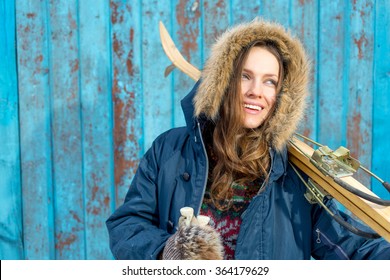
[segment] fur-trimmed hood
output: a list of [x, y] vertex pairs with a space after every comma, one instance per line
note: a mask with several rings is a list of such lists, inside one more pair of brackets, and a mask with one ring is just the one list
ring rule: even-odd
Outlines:
[[307, 87], [309, 72], [309, 63], [303, 47], [300, 41], [290, 34], [285, 28], [278, 24], [256, 19], [248, 23], [238, 25], [224, 32], [212, 47], [210, 57], [206, 62], [201, 77], [201, 81], [194, 99], [195, 112], [195, 116], [198, 117], [203, 114], [207, 117], [215, 120], [218, 116], [223, 97], [229, 84], [233, 71], [234, 62], [241, 50], [255, 40], [261, 40], [272, 41], [279, 50], [287, 67], [281, 91], [277, 96], [276, 106], [276, 110], [273, 116], [266, 125], [265, 136], [270, 145], [277, 150], [281, 150], [296, 129], [305, 108], [305, 100], [308, 92]]

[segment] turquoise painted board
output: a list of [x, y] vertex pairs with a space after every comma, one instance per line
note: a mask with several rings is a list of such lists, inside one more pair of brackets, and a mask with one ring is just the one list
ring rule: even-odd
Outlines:
[[2, 0], [0, 3], [0, 53], [1, 60], [0, 67], [0, 202], [1, 206], [0, 223], [0, 259], [20, 259], [24, 257], [23, 246], [22, 205], [20, 167], [19, 130], [17, 83], [17, 74], [15, 25], [15, 2]]
[[100, 240], [108, 240], [108, 234], [105, 228], [105, 219], [111, 214], [115, 198], [112, 188], [114, 184], [114, 172], [113, 117], [113, 111], [111, 89], [111, 68], [110, 11], [110, 7], [107, 1], [84, 0], [79, 2], [79, 43], [79, 63], [81, 118], [82, 171], [83, 201], [84, 220], [80, 226], [84, 226], [85, 254], [82, 258], [91, 259], [105, 259], [110, 255], [109, 244], [104, 242], [96, 242]]
[[142, 59], [143, 61], [142, 44], [142, 18], [141, 1], [132, 1], [128, 3], [124, 1], [110, 1], [110, 16], [111, 34], [110, 39], [111, 61], [110, 70], [113, 114], [113, 134], [112, 136], [114, 144], [114, 179], [115, 185], [111, 186], [114, 199], [111, 203], [111, 210], [114, 210], [118, 205], [122, 204], [126, 193], [137, 168], [140, 158], [144, 152], [144, 142], [143, 123], [144, 117], [143, 100]]
[[[202, 8], [198, 1], [174, 0], [172, 3], [172, 10], [175, 16], [172, 20], [163, 23], [170, 27], [170, 34], [185, 58], [196, 67], [201, 68], [202, 66], [202, 25], [203, 21], [201, 8]], [[165, 79], [166, 83], [171, 82], [170, 79], [173, 78], [173, 85], [171, 93], [172, 102], [173, 126], [184, 126], [185, 123], [180, 103], [181, 99], [185, 96], [195, 83], [187, 75], [176, 69], [172, 74]], [[165, 60], [163, 65], [167, 67], [171, 64], [168, 60]]]
[[143, 124], [144, 146], [146, 148], [150, 147], [153, 141], [158, 135], [172, 127], [173, 121], [173, 105], [171, 93], [171, 85], [163, 76], [167, 60], [164, 56], [159, 38], [159, 20], [166, 23], [171, 21], [170, 15], [171, 11], [170, 2], [155, 0], [142, 2], [142, 65], [142, 71], [143, 115]]
[[[390, 180], [389, 160], [384, 156], [390, 148], [387, 133], [390, 129], [390, 62], [390, 18], [386, 11], [390, 9], [389, 1], [290, 1], [286, 0], [245, 2], [236, 0], [162, 0], [61, 1], [10, 1], [0, 0], [1, 27], [1, 55], [6, 58], [0, 69], [0, 141], [5, 145], [0, 145], [0, 183], [6, 187], [0, 189], [0, 200], [7, 210], [0, 212], [0, 258], [8, 259], [111, 259], [104, 221], [123, 201], [141, 158], [157, 135], [172, 127], [185, 125], [179, 102], [195, 83], [175, 68], [166, 78], [163, 73], [170, 64], [161, 47], [158, 28], [159, 21], [163, 22], [186, 59], [201, 69], [215, 40], [229, 25], [250, 20], [258, 16], [277, 21], [301, 39], [312, 62], [312, 73], [307, 114], [303, 120], [300, 131], [334, 148], [344, 144], [368, 167], [372, 168], [383, 178]], [[366, 176], [358, 175], [368, 186], [372, 186], [378, 194], [389, 199], [389, 194]]]
[[80, 69], [79, 22], [77, 1], [60, 0], [55, 2], [48, 2], [48, 12], [50, 27], [49, 47], [50, 63], [50, 89], [51, 103], [52, 149], [53, 191], [55, 198], [54, 202], [56, 259], [77, 259], [84, 258], [85, 246], [84, 232], [85, 233], [83, 178], [82, 130], [80, 85]]
[[[376, 1], [375, 14], [375, 30], [374, 59], [373, 76], [372, 80], [373, 92], [372, 139], [372, 166], [374, 172], [384, 179], [390, 180], [390, 157], [387, 155], [390, 150], [390, 139], [389, 135], [390, 127], [390, 22], [389, 5], [388, 1]], [[389, 193], [374, 179], [373, 190], [382, 197], [389, 197]]]
[[16, 1], [17, 40], [18, 58], [17, 56], [18, 70], [19, 118], [21, 161], [21, 169], [23, 200], [23, 230], [25, 259], [55, 259], [55, 253], [54, 204], [55, 200], [54, 193], [52, 164], [53, 160], [53, 151], [51, 138], [52, 132], [51, 113], [50, 78], [50, 58], [48, 49], [49, 37], [47, 7], [46, 2], [36, 2]]
[[203, 21], [202, 25], [203, 33], [203, 37], [202, 56], [203, 60], [207, 59], [209, 52], [211, 46], [222, 32], [229, 26], [230, 20], [230, 9], [232, 8], [230, 5], [230, 1], [212, 0], [203, 0], [202, 15]]
[[[348, 52], [346, 57], [348, 62], [344, 74], [347, 77], [348, 81], [344, 88], [345, 100], [347, 107], [346, 137], [347, 141], [346, 144], [350, 149], [352, 154], [367, 166], [371, 166], [372, 132], [373, 96], [373, 79], [368, 77], [373, 77], [374, 31], [375, 26], [373, 21], [375, 10], [372, 1], [354, 1], [348, 8], [348, 18], [347, 23], [348, 29], [346, 38], [346, 48]], [[358, 174], [359, 181], [363, 182], [366, 186], [370, 184], [370, 177]]]
[[341, 0], [337, 1], [326, 1], [320, 6], [319, 21], [320, 30], [318, 40], [318, 71], [316, 74], [318, 87], [317, 96], [318, 100], [317, 111], [317, 138], [319, 142], [325, 143], [330, 147], [335, 148], [341, 145], [345, 136], [345, 130], [344, 126], [346, 117], [346, 111], [343, 107], [344, 99], [344, 84], [347, 80], [344, 75], [346, 50], [344, 46], [346, 21], [349, 16], [345, 13], [347, 8], [343, 6], [344, 1]]
[[318, 21], [319, 3], [315, 1], [291, 1], [290, 12], [290, 27], [294, 35], [301, 39], [311, 63], [311, 73], [309, 89], [310, 94], [307, 101], [308, 103], [306, 114], [300, 127], [300, 132], [306, 136], [313, 138], [317, 138], [316, 132], [318, 107], [318, 98], [317, 94], [318, 88], [317, 74], [319, 70], [318, 63], [318, 55], [319, 51], [318, 47], [319, 29]]

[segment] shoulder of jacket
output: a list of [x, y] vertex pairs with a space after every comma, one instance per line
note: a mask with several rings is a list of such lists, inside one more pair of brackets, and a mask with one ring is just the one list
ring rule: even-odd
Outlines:
[[153, 141], [153, 145], [168, 145], [171, 143], [179, 142], [187, 137], [188, 137], [187, 128], [185, 127], [178, 127], [176, 128], [172, 128], [166, 131], [161, 134]]

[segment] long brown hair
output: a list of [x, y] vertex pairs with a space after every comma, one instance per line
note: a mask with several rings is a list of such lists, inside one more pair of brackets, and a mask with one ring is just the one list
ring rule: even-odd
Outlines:
[[232, 183], [243, 184], [260, 179], [267, 180], [268, 173], [270, 165], [269, 146], [264, 135], [265, 128], [267, 123], [272, 116], [275, 110], [275, 104], [264, 121], [257, 129], [250, 129], [243, 127], [243, 109], [241, 90], [241, 75], [245, 61], [248, 56], [250, 50], [254, 47], [260, 47], [264, 48], [270, 52], [277, 58], [279, 65], [279, 76], [277, 88], [277, 93], [280, 91], [286, 69], [282, 57], [274, 43], [265, 41], [255, 41], [242, 50], [235, 60], [234, 65], [235, 71], [232, 76], [226, 93], [219, 111], [219, 117], [215, 122], [215, 126], [212, 137], [213, 141], [213, 151], [217, 159], [216, 165], [213, 170], [211, 176], [210, 196], [212, 201], [217, 208], [221, 210], [229, 209], [232, 196]]

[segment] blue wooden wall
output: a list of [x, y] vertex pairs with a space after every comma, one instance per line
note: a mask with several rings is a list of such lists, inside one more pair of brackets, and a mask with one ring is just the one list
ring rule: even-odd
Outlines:
[[[354, 155], [378, 174], [390, 181], [389, 135], [390, 121], [390, 2], [386, 0], [365, 1], [275, 0], [271, 1], [207, 0], [127, 0], [0, 0], [0, 259], [111, 259], [104, 221], [123, 200], [141, 157], [156, 136], [167, 129], [184, 124], [179, 102], [194, 84], [188, 77], [176, 70], [168, 77], [164, 79], [164, 70], [170, 63], [164, 54], [159, 41], [158, 21], [164, 22], [184, 56], [197, 67], [201, 68], [215, 39], [227, 26], [259, 16], [280, 22], [302, 39], [312, 60], [313, 70], [310, 103], [301, 131], [333, 148], [343, 145], [349, 147]], [[388, 197], [385, 191], [366, 177], [358, 176], [384, 198]]]

